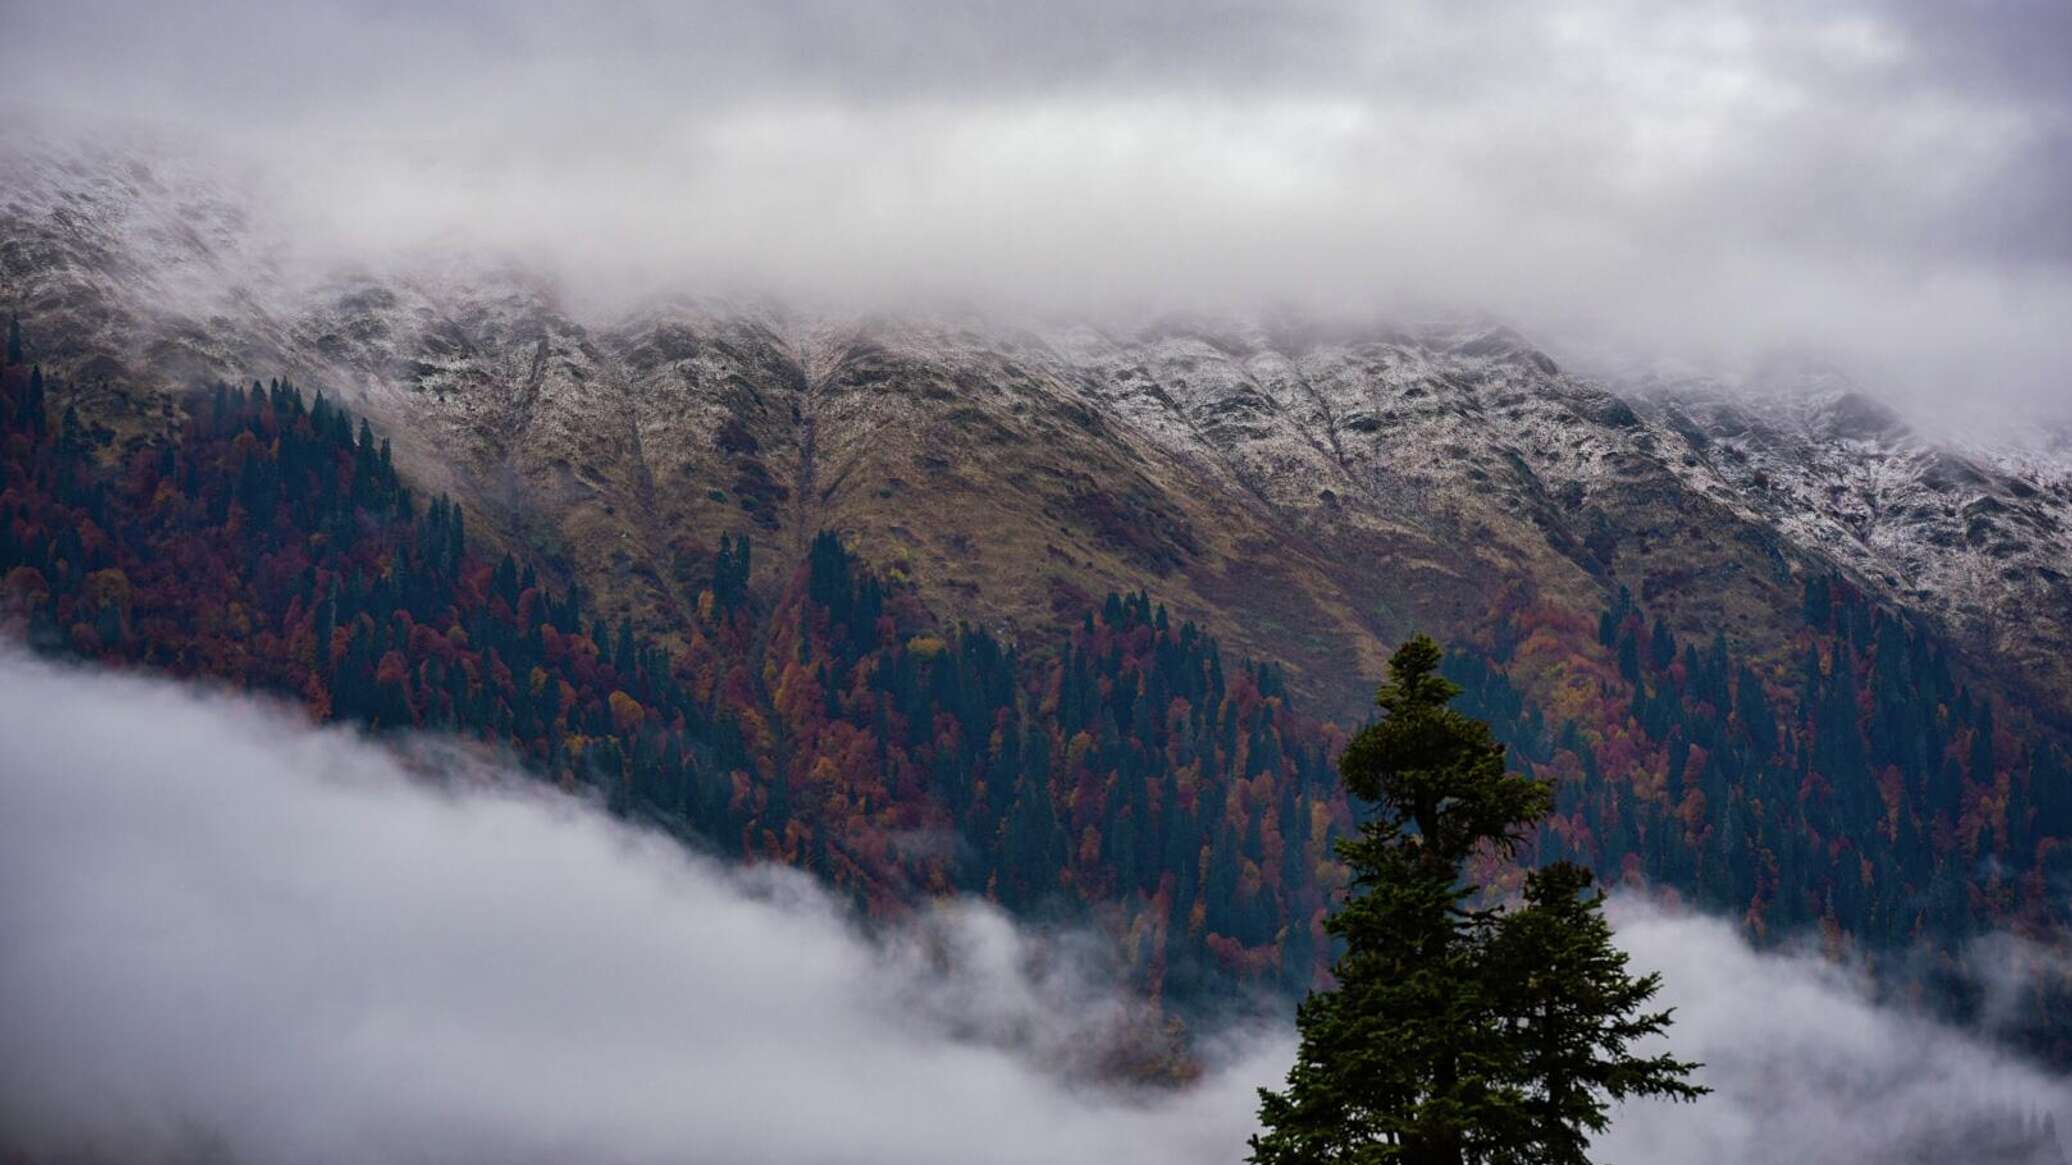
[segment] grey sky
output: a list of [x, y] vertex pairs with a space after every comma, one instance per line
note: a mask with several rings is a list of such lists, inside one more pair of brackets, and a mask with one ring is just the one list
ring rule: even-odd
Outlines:
[[[33, 1160], [388, 1162], [662, 1161], [892, 1163], [965, 1162], [1237, 1162], [1254, 1121], [1254, 1085], [1276, 1081], [1292, 1053], [1290, 1029], [1208, 1039], [1212, 1070], [1191, 1089], [1120, 1095], [1059, 1074], [1075, 1057], [1094, 1054], [1124, 995], [1070, 942], [1030, 936], [984, 905], [951, 902], [880, 940], [862, 939], [840, 909], [794, 873], [721, 868], [545, 788], [439, 754], [459, 775], [433, 788], [383, 748], [269, 708], [164, 682], [0, 658], [0, 730], [8, 762], [0, 790], [0, 1157], [24, 1148]], [[1702, 1060], [1716, 1094], [1694, 1109], [1642, 1104], [1621, 1112], [1604, 1155], [1630, 1165], [1906, 1160], [1911, 1137], [2006, 1113], [2067, 1115], [2065, 1084], [1957, 1032], [1878, 1007], [1851, 972], [1819, 958], [1754, 953], [1730, 924], [1615, 902], [1619, 937], [1641, 967], [1665, 970], [1678, 1053]]]
[[969, 296], [1053, 309], [1162, 309], [1291, 301], [1339, 310], [1487, 309], [1551, 336], [1713, 360], [1779, 347], [1835, 349], [1866, 375], [1915, 394], [2064, 401], [2072, 362], [2072, 21], [2052, 0], [1875, 0], [1806, 6], [1779, 0], [1289, 3], [1064, 0], [1049, 4], [800, 0], [768, 4], [204, 3], [77, 0], [18, 12], [0, 49], [0, 75], [22, 103], [195, 126], [286, 166], [311, 234], [359, 252], [459, 239], [522, 250], [603, 290], [742, 282], [878, 304], [914, 295]]

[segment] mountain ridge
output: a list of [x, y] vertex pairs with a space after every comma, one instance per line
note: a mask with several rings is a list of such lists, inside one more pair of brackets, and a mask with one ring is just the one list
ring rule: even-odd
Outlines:
[[2072, 691], [2072, 493], [2047, 457], [1968, 453], [1922, 438], [1854, 388], [1829, 384], [1769, 399], [1684, 380], [1609, 385], [1573, 376], [1518, 334], [1480, 321], [1366, 328], [1289, 318], [1174, 318], [1128, 328], [1008, 325], [980, 317], [830, 316], [663, 297], [604, 321], [578, 320], [547, 280], [507, 265], [440, 260], [403, 274], [338, 271], [302, 278], [263, 214], [196, 168], [112, 151], [8, 169], [0, 222], [0, 303], [36, 320], [37, 355], [64, 379], [82, 413], [126, 439], [167, 425], [170, 394], [195, 382], [269, 368], [347, 400], [393, 432], [400, 464], [427, 488], [460, 498], [490, 536], [538, 550], [547, 566], [664, 635], [697, 598], [688, 581], [722, 535], [750, 528], [795, 556], [824, 527], [921, 587], [932, 607], [1000, 629], [1054, 633], [1098, 594], [1153, 583], [1175, 608], [1246, 649], [1287, 659], [1295, 687], [1341, 713], [1357, 708], [1359, 678], [1378, 674], [1382, 645], [1418, 626], [1473, 636], [1505, 595], [1520, 588], [1589, 612], [1625, 585], [1680, 628], [1771, 642], [1790, 621], [1804, 577], [1836, 570], [1948, 628], [1954, 640], [2056, 716]]

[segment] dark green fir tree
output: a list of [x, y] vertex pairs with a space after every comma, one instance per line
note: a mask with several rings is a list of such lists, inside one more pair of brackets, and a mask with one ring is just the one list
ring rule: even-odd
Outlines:
[[1706, 1090], [1686, 1080], [1696, 1064], [1633, 1051], [1636, 1043], [1666, 1031], [1671, 1013], [1645, 1010], [1660, 978], [1629, 975], [1586, 870], [1563, 862], [1532, 872], [1517, 904], [1484, 905], [1482, 891], [1463, 877], [1469, 858], [1488, 849], [1509, 856], [1553, 805], [1548, 785], [1506, 771], [1504, 750], [1485, 724], [1448, 706], [1461, 689], [1439, 673], [1439, 646], [1420, 635], [1396, 650], [1376, 701], [1385, 715], [1352, 740], [1340, 764], [1347, 790], [1374, 808], [1357, 836], [1337, 844], [1354, 877], [1345, 902], [1326, 927], [1345, 947], [1333, 969], [1337, 986], [1310, 996], [1299, 1009], [1300, 1050], [1284, 1091], [1261, 1090], [1261, 1132], [1251, 1140], [1252, 1160], [1263, 1165], [1307, 1165], [1314, 1162], [1399, 1162], [1411, 1165], [1486, 1163], [1587, 1163], [1590, 1137], [1606, 1129], [1609, 1102], [1634, 1095], [1693, 1100]]

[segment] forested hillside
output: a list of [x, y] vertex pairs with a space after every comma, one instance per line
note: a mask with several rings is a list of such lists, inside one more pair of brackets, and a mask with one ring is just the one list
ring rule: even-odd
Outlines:
[[[1021, 914], [1091, 917], [1115, 938], [1139, 983], [1172, 999], [1245, 983], [1308, 987], [1326, 960], [1320, 921], [1344, 881], [1329, 844], [1353, 823], [1333, 771], [1344, 730], [1303, 713], [1273, 662], [1226, 658], [1217, 641], [1141, 592], [1107, 597], [1058, 642], [1016, 642], [935, 616], [912, 587], [883, 575], [824, 532], [774, 589], [750, 568], [763, 549], [743, 530], [701, 557], [696, 612], [665, 642], [593, 613], [580, 588], [545, 585], [533, 564], [472, 550], [459, 506], [410, 489], [379, 433], [333, 402], [281, 382], [191, 395], [173, 437], [120, 442], [85, 425], [38, 370], [14, 363], [4, 373], [4, 478], [0, 478], [0, 597], [8, 624], [38, 650], [150, 667], [293, 697], [323, 720], [455, 732], [508, 751], [539, 775], [722, 852], [807, 867], [878, 914], [925, 894], [982, 892]], [[1665, 887], [1776, 938], [1813, 929], [1881, 951], [1923, 940], [1948, 953], [1989, 922], [2034, 929], [2063, 924], [2071, 813], [2063, 747], [2022, 713], [1966, 688], [1931, 629], [1884, 611], [1845, 583], [1820, 578], [1807, 587], [1803, 626], [1790, 644], [1684, 643], [1622, 593], [1604, 613], [1578, 612], [1517, 592], [1446, 662], [1470, 712], [1492, 721], [1520, 764], [1557, 783], [1557, 811], [1538, 856], [1574, 855], [1614, 880]]]
[[1785, 650], [1796, 653], [1796, 668], [1754, 660], [1717, 635], [1708, 644], [1681, 643], [1623, 593], [1599, 617], [1593, 643], [1576, 617], [1536, 608], [1498, 615], [1493, 650], [1450, 663], [1477, 715], [1490, 719], [1518, 757], [1556, 781], [1560, 809], [1542, 844], [1590, 863], [1609, 876], [1646, 877], [1772, 931], [1824, 922], [1879, 947], [1921, 937], [1951, 943], [1995, 920], [2043, 925], [2064, 922], [2072, 807], [2065, 749], [2047, 730], [1960, 684], [1931, 631], [1881, 610], [1840, 580], [1815, 579], [1806, 587], [1806, 623]]
[[[2072, 916], [2072, 769], [2062, 737], [2022, 709], [2001, 704], [1962, 683], [1932, 629], [1878, 607], [1841, 579], [1815, 578], [1805, 588], [1804, 622], [1791, 641], [1757, 655], [1716, 635], [1706, 644], [1681, 642], [1622, 591], [1589, 632], [1585, 619], [1532, 605], [1497, 612], [1487, 643], [1449, 659], [1449, 671], [1466, 689], [1462, 704], [1493, 723], [1515, 758], [1556, 783], [1556, 814], [1540, 835], [1541, 856], [1581, 860], [1610, 882], [1652, 886], [1743, 921], [1751, 934], [1777, 941], [1812, 936], [1894, 968], [1905, 981], [1929, 985], [1934, 1004], [1970, 1014], [1984, 1005], [1979, 975], [1999, 972], [1970, 964], [1971, 940], [1996, 926], [2035, 936], [2059, 935]], [[2024, 1017], [2018, 1029], [2036, 1052], [2066, 1056], [2072, 1004], [2062, 984], [2030, 983], [2023, 998], [2001, 1001]]]
[[620, 811], [654, 819], [721, 852], [810, 867], [878, 912], [921, 892], [981, 891], [1027, 913], [1096, 906], [1149, 986], [1162, 986], [1168, 968], [1219, 968], [1249, 979], [1307, 985], [1320, 961], [1314, 927], [1336, 878], [1327, 841], [1349, 821], [1330, 766], [1338, 731], [1297, 714], [1273, 665], [1224, 659], [1216, 642], [1140, 595], [1110, 597], [1067, 642], [1029, 658], [980, 629], [938, 627], [907, 591], [885, 583], [824, 534], [780, 595], [747, 590], [753, 541], [726, 537], [711, 558], [697, 616], [673, 648], [588, 616], [580, 590], [553, 591], [509, 557], [492, 564], [468, 553], [463, 514], [444, 498], [419, 499], [395, 474], [385, 443], [343, 409], [283, 383], [198, 395], [178, 440], [111, 453], [66, 410], [52, 423], [40, 371], [10, 367], [0, 554], [9, 618], [38, 650], [149, 666], [297, 697], [317, 716], [372, 727], [453, 730], [510, 750], [544, 778], [591, 791]]

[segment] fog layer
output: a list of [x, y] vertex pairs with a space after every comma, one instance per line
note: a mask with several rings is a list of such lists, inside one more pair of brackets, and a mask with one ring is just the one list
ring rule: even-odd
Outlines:
[[[37, 1161], [84, 1148], [113, 1160], [229, 1155], [250, 1162], [564, 1161], [875, 1162], [1237, 1162], [1253, 1122], [1252, 1086], [1277, 1079], [1292, 1049], [1292, 1030], [1210, 1038], [1208, 1074], [1193, 1087], [1163, 1092], [1106, 1089], [1059, 1070], [1104, 1030], [1123, 997], [1054, 935], [1035, 939], [979, 903], [945, 904], [886, 937], [864, 938], [830, 900], [790, 873], [725, 869], [569, 799], [437, 751], [416, 763], [341, 731], [315, 731], [285, 712], [153, 681], [68, 671], [0, 658], [0, 1149], [26, 1148]], [[1640, 964], [1668, 972], [1678, 1051], [1704, 1059], [1716, 1095], [1695, 1108], [1636, 1107], [1621, 1115], [1608, 1155], [1627, 1164], [1882, 1160], [1923, 1128], [1961, 1127], [1977, 1113], [2044, 1113], [2064, 1104], [2062, 1085], [1957, 1033], [1876, 1008], [1850, 978], [1813, 960], [1753, 954], [1726, 925], [1625, 905], [1619, 931]]]

